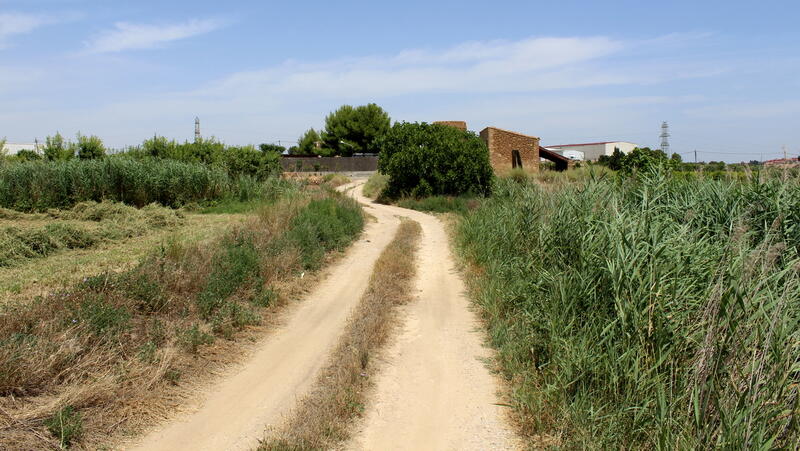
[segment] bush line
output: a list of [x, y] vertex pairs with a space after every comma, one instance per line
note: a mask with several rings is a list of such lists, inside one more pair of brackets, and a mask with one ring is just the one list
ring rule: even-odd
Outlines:
[[365, 393], [372, 383], [369, 375], [374, 368], [371, 362], [376, 353], [382, 349], [396, 324], [396, 309], [411, 300], [412, 285], [415, 274], [415, 257], [421, 232], [420, 224], [405, 219], [401, 224], [394, 239], [384, 250], [376, 262], [368, 287], [358, 306], [352, 315], [338, 344], [328, 360], [328, 365], [319, 376], [312, 391], [292, 414], [288, 423], [276, 437], [270, 437], [259, 446], [260, 451], [331, 449], [349, 437], [348, 427], [352, 419], [362, 414], [365, 403]]

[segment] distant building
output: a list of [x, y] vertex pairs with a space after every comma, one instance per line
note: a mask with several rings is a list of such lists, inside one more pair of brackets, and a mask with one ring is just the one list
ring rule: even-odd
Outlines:
[[[501, 174], [506, 173], [513, 169], [518, 169], [528, 171], [539, 171], [541, 158], [554, 162], [556, 170], [566, 170], [570, 165], [570, 160], [562, 155], [540, 147], [540, 138], [494, 127], [487, 127], [479, 133], [482, 140], [486, 143], [489, 153], [490, 164], [495, 172]], [[467, 131], [467, 124], [463, 121], [439, 121], [433, 123], [453, 127], [463, 131]]]
[[[573, 160], [597, 161], [602, 155], [611, 156], [615, 149], [619, 149], [622, 153], [626, 154], [630, 152], [639, 145], [629, 142], [616, 141], [614, 142], [602, 142], [575, 144], [557, 145], [544, 146], [545, 148], [554, 152], [562, 155]], [[580, 157], [582, 152], [582, 159]]]
[[763, 164], [764, 166], [775, 167], [793, 167], [800, 166], [800, 159], [796, 158], [783, 158], [779, 159], [776, 159], [764, 161]]
[[3, 149], [7, 155], [16, 155], [19, 151], [26, 150], [40, 152], [41, 145], [34, 143], [6, 143]]

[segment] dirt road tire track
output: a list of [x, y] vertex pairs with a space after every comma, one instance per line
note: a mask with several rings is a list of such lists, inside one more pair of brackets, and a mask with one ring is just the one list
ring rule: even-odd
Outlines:
[[327, 276], [288, 316], [286, 322], [263, 342], [248, 360], [221, 376], [194, 410], [183, 414], [146, 435], [127, 449], [152, 451], [159, 450], [248, 450], [258, 446], [258, 440], [263, 438], [265, 427], [279, 423], [285, 414], [293, 409], [299, 398], [308, 391], [343, 329], [351, 311], [357, 304], [367, 286], [373, 264], [394, 235], [400, 221], [390, 212], [374, 212], [378, 221], [368, 222], [364, 233], [343, 258], [327, 270]]
[[[498, 405], [499, 380], [489, 372], [484, 362], [492, 353], [485, 346], [480, 324], [471, 309], [464, 284], [455, 266], [444, 225], [435, 216], [391, 206], [372, 204], [368, 210], [377, 215], [395, 214], [408, 217], [421, 225], [423, 235], [418, 252], [418, 299], [400, 311], [405, 318], [401, 333], [387, 351], [375, 380], [376, 388], [367, 403], [365, 416], [347, 449], [359, 450], [505, 450], [522, 448], [506, 418], [505, 408]], [[368, 204], [359, 187], [351, 193], [360, 202]]]

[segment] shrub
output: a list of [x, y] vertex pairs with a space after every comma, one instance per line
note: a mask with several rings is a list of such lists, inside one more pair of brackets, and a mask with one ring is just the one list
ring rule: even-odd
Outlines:
[[379, 166], [380, 172], [389, 176], [385, 194], [392, 198], [404, 196], [422, 197], [432, 195], [459, 195], [463, 194], [486, 195], [491, 192], [493, 173], [489, 160], [488, 150], [484, 142], [473, 133], [438, 124], [414, 123], [397, 123], [379, 142], [380, 153]]
[[225, 306], [227, 298], [243, 285], [251, 285], [260, 281], [259, 277], [260, 261], [259, 256], [250, 238], [243, 236], [235, 237], [224, 243], [223, 249], [214, 261], [214, 265], [207, 284], [197, 297], [197, 304], [203, 319], [210, 319], [216, 311]]
[[56, 437], [60, 442], [61, 448], [67, 448], [76, 440], [80, 438], [83, 430], [83, 424], [80, 412], [75, 411], [73, 407], [68, 405], [59, 410], [51, 417], [43, 422], [52, 435]]
[[99, 137], [93, 135], [89, 136], [82, 135], [78, 133], [77, 138], [77, 142], [75, 145], [76, 152], [79, 159], [84, 160], [99, 159], [105, 157], [106, 151], [105, 147]]
[[321, 265], [326, 251], [344, 248], [363, 228], [363, 218], [359, 207], [356, 202], [351, 199], [342, 197], [312, 200], [292, 221], [289, 229], [284, 236], [281, 245], [293, 245], [300, 250], [303, 267], [307, 269], [316, 269]]
[[264, 180], [272, 176], [279, 175], [281, 171], [280, 158], [280, 154], [275, 152], [262, 152], [257, 150], [251, 146], [232, 146], [227, 148], [221, 154], [219, 158], [221, 163], [227, 170], [230, 175], [234, 177], [241, 176], [248, 176], [253, 177], [259, 180]]
[[72, 158], [74, 155], [74, 150], [64, 139], [62, 135], [57, 132], [54, 136], [46, 138], [45, 145], [43, 151], [45, 158], [50, 161], [65, 160]]
[[372, 199], [376, 199], [380, 197], [386, 188], [389, 179], [387, 175], [377, 172], [372, 174], [364, 185], [363, 188], [363, 195], [367, 197]]
[[284, 146], [273, 144], [272, 144], [263, 143], [259, 145], [259, 150], [266, 153], [266, 152], [270, 152], [274, 153], [281, 154], [287, 150]]
[[31, 150], [24, 149], [19, 151], [16, 155], [17, 159], [21, 161], [36, 161], [42, 159], [41, 155], [35, 151]]

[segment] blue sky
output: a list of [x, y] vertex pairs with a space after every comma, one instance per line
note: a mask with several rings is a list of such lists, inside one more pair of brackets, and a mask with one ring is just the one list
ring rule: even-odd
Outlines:
[[800, 1], [676, 1], [672, 2], [612, 1], [340, 1], [198, 1], [0, 0], [0, 135], [12, 142], [30, 142], [56, 132], [97, 134], [114, 148], [138, 143], [155, 133], [180, 140], [192, 137], [194, 116], [200, 116], [204, 136], [213, 135], [229, 144], [293, 141], [308, 127], [321, 128], [326, 114], [342, 104], [377, 102], [397, 121], [466, 120], [473, 131], [490, 125], [540, 136], [544, 145], [621, 139], [657, 148], [661, 121], [670, 121], [672, 150], [691, 160], [697, 148], [700, 160], [741, 160], [778, 158], [784, 145], [796, 157], [800, 152]]

